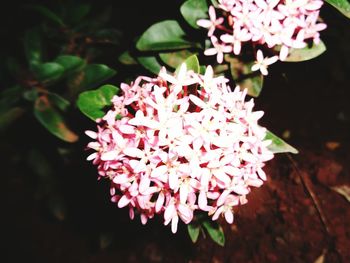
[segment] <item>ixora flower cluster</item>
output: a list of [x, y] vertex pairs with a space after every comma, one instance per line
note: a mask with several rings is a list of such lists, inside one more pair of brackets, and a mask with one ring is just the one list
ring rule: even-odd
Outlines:
[[[218, 0], [217, 9], [212, 6], [209, 7], [209, 19], [201, 19], [197, 21], [198, 25], [208, 29], [208, 35], [214, 48], [205, 49], [205, 55], [217, 55], [217, 59], [218, 63], [223, 63], [223, 53], [234, 53], [236, 56], [240, 54], [242, 46], [245, 42], [251, 42], [255, 50], [257, 45], [267, 46], [270, 50], [276, 47], [280, 48], [279, 55], [271, 58], [264, 58], [261, 49], [257, 54], [257, 61], [256, 66], [251, 70], [257, 70], [262, 68], [262, 74], [267, 75], [266, 67], [280, 59], [281, 61], [285, 60], [288, 55], [291, 48], [298, 49], [303, 48], [307, 45], [306, 41], [312, 39], [315, 44], [320, 43], [319, 32], [327, 27], [324, 23], [318, 23], [319, 11], [323, 4], [323, 0]], [[221, 15], [218, 18], [217, 13]]]
[[171, 222], [172, 233], [176, 233], [179, 218], [186, 224], [191, 223], [196, 209], [205, 212], [215, 220], [222, 214], [228, 223], [233, 223], [233, 207], [247, 202], [246, 195], [251, 191], [251, 187], [260, 187], [267, 176], [262, 169], [265, 162], [273, 158], [273, 154], [267, 147], [271, 141], [264, 140], [267, 130], [256, 123], [263, 115], [262, 111], [253, 111], [254, 101], [245, 101], [246, 92], [236, 87], [233, 92], [227, 84], [228, 80], [223, 77], [213, 77], [213, 70], [209, 65], [204, 76], [187, 70], [184, 63], [176, 77], [167, 73], [163, 67], [157, 78], [139, 77], [130, 85], [121, 84], [123, 94], [112, 99], [114, 105], [103, 118], [97, 120], [99, 131], [85, 131], [93, 140], [87, 147], [96, 151], [87, 158], [97, 165], [99, 177], [111, 179], [111, 200], [121, 208], [128, 206], [130, 217], [134, 218], [135, 210], [139, 213], [143, 224], [156, 214], [163, 214], [165, 226]]

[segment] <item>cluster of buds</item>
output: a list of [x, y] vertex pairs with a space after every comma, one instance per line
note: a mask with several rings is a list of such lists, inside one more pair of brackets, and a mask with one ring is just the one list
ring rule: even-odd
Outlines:
[[212, 67], [207, 67], [204, 75], [194, 73], [183, 64], [176, 76], [168, 74], [164, 67], [157, 78], [139, 77], [130, 85], [121, 84], [123, 94], [112, 99], [114, 105], [103, 118], [97, 120], [97, 131], [85, 131], [93, 140], [87, 147], [95, 151], [87, 159], [97, 166], [99, 178], [111, 179], [111, 199], [119, 208], [128, 207], [130, 218], [134, 218], [135, 212], [140, 215], [143, 225], [156, 214], [163, 214], [165, 226], [171, 222], [172, 233], [176, 233], [179, 217], [186, 225], [192, 221], [195, 211], [206, 212], [214, 221], [222, 214], [228, 223], [233, 223], [233, 207], [247, 202], [246, 195], [251, 191], [251, 187], [260, 187], [267, 176], [262, 169], [265, 162], [273, 158], [273, 153], [266, 147], [272, 142], [264, 140], [267, 130], [256, 123], [263, 115], [262, 111], [253, 111], [254, 100], [245, 101], [246, 92], [237, 87], [232, 91], [224, 77], [214, 77]]
[[[217, 9], [212, 6], [209, 7], [209, 19], [201, 19], [197, 21], [198, 25], [208, 29], [208, 36], [210, 37], [213, 47], [206, 50], [204, 55], [217, 55], [217, 59], [218, 63], [223, 63], [223, 53], [233, 53], [238, 56], [241, 52], [242, 44], [249, 43], [256, 49], [256, 45], [270, 49], [279, 49], [279, 56], [264, 59], [261, 51], [257, 58], [258, 65], [263, 64], [265, 68], [279, 59], [282, 61], [288, 56], [290, 49], [298, 49], [303, 48], [307, 45], [306, 41], [311, 40], [317, 45], [320, 40], [320, 36], [319, 31], [324, 30], [327, 25], [318, 22], [319, 10], [323, 4], [323, 0], [218, 0]], [[255, 66], [253, 70], [262, 69], [259, 66]], [[266, 75], [267, 71], [263, 69], [262, 74]]]

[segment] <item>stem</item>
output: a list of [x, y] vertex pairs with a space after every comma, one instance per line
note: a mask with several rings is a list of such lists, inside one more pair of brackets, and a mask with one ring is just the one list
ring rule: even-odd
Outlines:
[[287, 156], [291, 163], [293, 168], [299, 176], [304, 187], [312, 201], [315, 208], [317, 212], [323, 227], [326, 233], [327, 237], [330, 242], [328, 251], [333, 251], [337, 254], [339, 262], [341, 262], [341, 254], [338, 250], [336, 246], [335, 241], [336, 237], [324, 213], [320, 202], [319, 199], [315, 193], [312, 188], [312, 183], [309, 177], [305, 176], [303, 172], [298, 168], [297, 164], [290, 154], [286, 153]]

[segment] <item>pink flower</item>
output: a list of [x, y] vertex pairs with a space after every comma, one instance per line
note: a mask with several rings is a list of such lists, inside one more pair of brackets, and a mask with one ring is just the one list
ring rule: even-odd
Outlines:
[[[258, 49], [268, 48], [273, 52], [278, 53], [274, 50], [280, 50], [279, 58], [283, 61], [287, 57], [291, 48], [298, 49], [305, 47], [308, 40], [312, 39], [316, 45], [319, 43], [320, 32], [326, 28], [326, 24], [318, 22], [319, 11], [323, 4], [323, 0], [252, 0], [248, 1], [238, 0], [220, 0], [217, 7], [210, 6], [209, 9], [210, 20], [198, 20], [197, 24], [207, 29], [213, 48], [209, 48], [205, 50], [204, 55], [217, 55], [218, 64], [223, 62], [223, 53], [228, 53], [232, 52], [236, 55], [241, 54], [241, 48], [244, 43], [249, 43], [251, 48], [254, 50], [258, 44]], [[215, 18], [217, 14], [222, 16], [218, 19]], [[220, 43], [219, 39], [225, 43]]]
[[277, 58], [279, 57], [275, 56], [268, 58], [264, 58], [261, 50], [258, 50], [257, 52], [256, 63], [252, 66], [251, 70], [254, 71], [260, 70], [260, 72], [264, 75], [268, 75], [268, 71], [267, 70], [268, 66], [274, 63], [279, 59]]
[[208, 28], [208, 35], [210, 38], [213, 34], [217, 26], [223, 23], [224, 19], [224, 18], [221, 17], [217, 19], [216, 17], [215, 8], [212, 6], [210, 6], [209, 9], [209, 14], [210, 20], [205, 19], [201, 19], [197, 21], [197, 25], [206, 28]]
[[[97, 121], [97, 131], [85, 131], [92, 141], [86, 146], [94, 152], [86, 158], [97, 166], [98, 176], [111, 181], [110, 193], [111, 199], [119, 208], [128, 207], [130, 218], [133, 219], [137, 210], [143, 225], [157, 214], [163, 215], [165, 225], [171, 224], [172, 233], [177, 232], [178, 222], [191, 223], [195, 211], [206, 213], [215, 220], [222, 214], [228, 223], [233, 223], [233, 207], [247, 202], [246, 197], [253, 187], [260, 187], [267, 178], [262, 168], [273, 156], [267, 147], [270, 141], [264, 141], [266, 129], [258, 125], [258, 120], [263, 116], [261, 111], [253, 111], [254, 101], [245, 101], [246, 91], [241, 92], [238, 86], [233, 92], [224, 77], [214, 77], [212, 68], [208, 67], [204, 75], [198, 74], [187, 70], [184, 63], [175, 77], [162, 69], [157, 78], [138, 77], [131, 85], [122, 84], [123, 94], [112, 99], [114, 104], [104, 117]], [[120, 120], [114, 119], [118, 113], [122, 116]], [[267, 61], [262, 60], [262, 66]]]
[[210, 48], [206, 50], [205, 50], [204, 54], [208, 56], [211, 55], [217, 55], [217, 62], [221, 64], [223, 61], [224, 55], [222, 54], [232, 52], [232, 46], [221, 43], [220, 44], [218, 40], [214, 35], [213, 37], [212, 35], [211, 40], [214, 46], [214, 48]]

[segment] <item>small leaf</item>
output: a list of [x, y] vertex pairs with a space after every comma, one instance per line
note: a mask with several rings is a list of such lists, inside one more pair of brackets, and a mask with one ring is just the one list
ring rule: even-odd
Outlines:
[[87, 4], [71, 2], [72, 3], [67, 2], [66, 4], [65, 2], [65, 7], [66, 7], [64, 11], [65, 11], [64, 21], [67, 21], [68, 24], [74, 25], [81, 21], [82, 19], [88, 15], [91, 9], [91, 4]]
[[269, 131], [268, 130], [264, 139], [265, 140], [271, 140], [272, 142], [268, 147], [268, 149], [274, 153], [282, 153], [289, 152], [294, 154], [298, 154], [298, 150], [293, 147], [277, 136], [271, 132]]
[[[185, 63], [187, 67], [187, 71], [192, 70], [196, 73], [199, 73], [200, 67], [198, 59], [196, 55], [193, 55], [189, 57], [182, 63]], [[181, 65], [179, 65], [176, 70], [175, 73], [176, 75], [179, 72]]]
[[136, 65], [137, 63], [137, 62], [132, 56], [129, 51], [127, 51], [123, 52], [118, 58], [118, 61], [123, 64], [128, 65]]
[[67, 142], [74, 142], [78, 140], [78, 136], [67, 127], [62, 116], [50, 103], [46, 96], [40, 96], [36, 101], [34, 107], [34, 115], [42, 125], [54, 135], [63, 140]]
[[39, 97], [39, 93], [37, 89], [30, 89], [30, 90], [23, 92], [23, 98], [27, 100], [32, 102], [37, 101], [35, 100]]
[[36, 65], [33, 66], [33, 72], [39, 81], [46, 82], [50, 82], [56, 80], [57, 80], [63, 75], [64, 71], [64, 67], [57, 63], [53, 62], [49, 62], [45, 63]]
[[221, 226], [216, 222], [211, 222], [207, 220], [205, 221], [203, 221], [203, 226], [207, 231], [212, 240], [221, 246], [224, 246], [225, 242], [225, 238], [223, 230]]
[[85, 90], [90, 89], [97, 86], [98, 85], [102, 82], [110, 78], [116, 74], [116, 71], [103, 64], [88, 64], [83, 70], [81, 74], [82, 74], [82, 80], [78, 86], [80, 90]]
[[346, 185], [341, 185], [337, 186], [331, 187], [331, 189], [342, 195], [344, 197], [345, 197], [348, 202], [350, 202], [350, 186]]
[[141, 36], [136, 45], [137, 49], [144, 51], [154, 51], [174, 49], [180, 49], [187, 48], [192, 46], [194, 44], [184, 39], [185, 33], [176, 20], [166, 20], [155, 24], [148, 28]]
[[27, 31], [26, 32], [24, 36], [24, 45], [25, 53], [28, 63], [30, 67], [41, 63], [43, 59], [43, 53], [42, 40], [39, 28], [34, 28]]
[[121, 31], [114, 29], [102, 29], [97, 31], [92, 35], [94, 43], [111, 44], [117, 45], [121, 43], [123, 40], [123, 36]]
[[47, 18], [54, 23], [60, 26], [64, 26], [64, 23], [60, 17], [52, 11], [46, 7], [41, 5], [28, 5], [27, 7], [31, 9], [36, 11], [42, 15]]
[[251, 68], [254, 62], [244, 62], [235, 57], [229, 55], [225, 55], [225, 60], [230, 63], [230, 68], [231, 74], [237, 85], [239, 85], [242, 90], [247, 89], [248, 95], [255, 97], [259, 96], [262, 90], [263, 86], [263, 77], [260, 73], [256, 72], [252, 72]]
[[77, 105], [81, 112], [94, 121], [98, 118], [104, 117], [105, 113], [103, 109], [107, 106], [113, 105], [112, 104], [111, 100], [115, 94], [116, 95], [119, 89], [112, 85], [104, 85], [98, 89], [90, 91], [86, 91], [80, 94], [77, 101]]
[[159, 56], [162, 61], [169, 66], [175, 69], [182, 63], [183, 63], [186, 58], [187, 58], [194, 54], [186, 49], [183, 50], [173, 52], [161, 53], [160, 52]]
[[0, 130], [1, 132], [4, 131], [13, 123], [25, 113], [25, 111], [23, 108], [19, 107], [15, 107], [2, 112], [1, 110], [0, 115]]
[[161, 66], [156, 58], [157, 57], [151, 56], [140, 56], [142, 57], [138, 57], [137, 60], [141, 65], [151, 72], [155, 74], [158, 74], [162, 66]]
[[193, 243], [196, 243], [198, 239], [200, 231], [200, 226], [199, 226], [192, 224], [188, 224], [187, 227], [188, 232], [191, 239]]
[[59, 221], [63, 221], [65, 220], [67, 211], [65, 202], [61, 195], [59, 194], [53, 194], [51, 192], [47, 198], [47, 202], [48, 208], [50, 212], [55, 219]]
[[262, 90], [263, 84], [263, 75], [259, 74], [260, 75], [249, 77], [251, 78], [242, 79], [241, 81], [237, 81], [238, 86], [239, 85], [241, 89], [247, 89], [248, 96], [249, 95], [254, 97], [258, 97], [260, 94]]
[[67, 74], [68, 72], [68, 74], [82, 68], [85, 64], [85, 61], [81, 58], [77, 56], [67, 55], [61, 55], [56, 58], [54, 62], [55, 62], [61, 65], [64, 69], [64, 73]]
[[283, 61], [288, 62], [297, 62], [306, 61], [314, 58], [317, 57], [326, 51], [326, 46], [321, 40], [320, 43], [316, 45], [317, 44], [312, 44], [311, 48], [308, 46], [304, 48], [300, 49], [291, 49], [287, 58]]
[[52, 92], [48, 92], [47, 95], [47, 96], [49, 100], [53, 104], [58, 108], [63, 111], [66, 111], [70, 105], [70, 102], [64, 98], [57, 94]]
[[187, 0], [186, 2], [181, 5], [180, 10], [181, 13], [184, 18], [192, 27], [197, 29], [199, 27], [196, 22], [200, 19], [204, 19], [208, 17], [208, 5], [206, 0]]
[[344, 15], [348, 18], [350, 18], [350, 3], [346, 0], [324, 0], [328, 3], [334, 7], [338, 10]]

